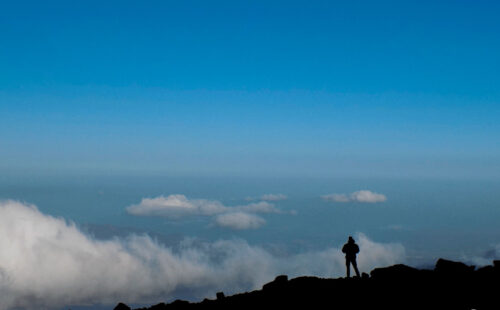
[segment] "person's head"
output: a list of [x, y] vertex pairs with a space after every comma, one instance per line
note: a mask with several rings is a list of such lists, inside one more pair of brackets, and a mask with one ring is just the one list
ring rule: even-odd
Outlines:
[[355, 241], [352, 236], [349, 236], [348, 241], [350, 243], [354, 243]]

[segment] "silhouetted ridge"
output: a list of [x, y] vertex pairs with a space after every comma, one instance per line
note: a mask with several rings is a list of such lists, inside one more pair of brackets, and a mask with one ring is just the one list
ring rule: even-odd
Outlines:
[[[275, 280], [264, 285], [262, 289], [226, 297], [223, 292], [217, 293], [217, 299], [206, 299], [198, 303], [177, 300], [169, 304], [162, 303], [142, 310], [203, 309], [259, 309], [270, 307], [281, 309], [301, 308], [306, 309], [412, 309], [426, 310], [431, 309], [469, 310], [474, 309], [500, 309], [499, 291], [500, 287], [500, 261], [494, 261], [494, 266], [487, 266], [477, 269], [462, 263], [443, 259], [439, 259], [436, 264], [434, 270], [418, 269], [401, 264], [372, 270], [369, 277], [365, 272], [361, 278], [347, 278], [329, 279], [306, 276], [290, 279], [285, 275], [278, 276]], [[121, 303], [114, 310], [130, 310], [127, 306]]]

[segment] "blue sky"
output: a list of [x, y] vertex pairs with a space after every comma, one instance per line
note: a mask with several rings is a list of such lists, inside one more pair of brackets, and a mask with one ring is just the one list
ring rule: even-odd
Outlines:
[[321, 2], [154, 2], [119, 2], [63, 2], [3, 4], [0, 31], [4, 43], [0, 50], [0, 93], [2, 169], [9, 170], [25, 167], [61, 171], [114, 171], [155, 172], [178, 174], [279, 175], [364, 176], [433, 176], [492, 177], [499, 173], [499, 148], [494, 141], [499, 128], [499, 40], [498, 4], [493, 2], [400, 2], [396, 1], [335, 3], [331, 1]]
[[[439, 256], [482, 265], [499, 258], [500, 128], [500, 3], [496, 1], [109, 1], [17, 1], [0, 4], [0, 254], [0, 270], [15, 281], [2, 283], [0, 309], [23, 308], [30, 296], [43, 296], [35, 306], [56, 309], [103, 303], [107, 309], [119, 300], [144, 305], [179, 298], [199, 300], [222, 290], [232, 293], [257, 288], [278, 274], [336, 277], [344, 273], [344, 263], [339, 248], [351, 234], [361, 243], [360, 265], [362, 271], [389, 264], [431, 265]], [[64, 268], [52, 264], [64, 256]]]
[[8, 44], [3, 44], [2, 67], [9, 73], [1, 78], [4, 87], [93, 86], [121, 86], [158, 87], [174, 90], [182, 89], [249, 90], [281, 90], [300, 89], [363, 93], [404, 92], [451, 94], [485, 97], [497, 95], [498, 39], [497, 3], [489, 1], [434, 1], [416, 2], [382, 1], [373, 3], [358, 1], [343, 3], [328, 1], [294, 2], [190, 1], [176, 3], [165, 1], [139, 3], [123, 1], [66, 3], [49, 1], [43, 4], [20, 2], [4, 4], [2, 12], [2, 35]]

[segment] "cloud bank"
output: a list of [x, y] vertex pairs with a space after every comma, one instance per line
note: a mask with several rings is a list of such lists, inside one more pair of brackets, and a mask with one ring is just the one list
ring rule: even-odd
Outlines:
[[266, 221], [254, 213], [284, 213], [272, 204], [265, 201], [258, 202], [240, 206], [229, 207], [216, 200], [198, 199], [189, 199], [185, 196], [180, 194], [175, 195], [163, 196], [152, 198], [143, 198], [139, 204], [127, 207], [126, 209], [129, 214], [140, 216], [159, 216], [173, 219], [177, 219], [187, 216], [215, 216], [215, 224], [221, 227], [233, 229], [254, 229], [263, 225]]
[[[96, 240], [84, 233], [73, 223], [41, 213], [35, 206], [13, 201], [0, 202], [0, 310], [17, 308], [32, 309], [66, 307], [72, 305], [106, 304], [113, 305], [120, 301], [132, 304], [161, 302], [181, 296], [191, 300], [200, 300], [205, 297], [213, 297], [218, 290], [230, 294], [259, 288], [279, 274], [287, 274], [291, 276], [310, 275], [325, 277], [341, 276], [345, 273], [344, 257], [338, 248], [334, 248], [277, 258], [261, 247], [251, 245], [243, 240], [222, 240], [211, 243], [204, 243], [188, 238], [175, 248], [166, 247], [146, 235], [132, 235], [126, 238], [116, 238], [109, 240]], [[404, 248], [398, 244], [384, 244], [376, 243], [359, 233], [356, 238], [361, 250], [358, 262], [360, 270], [368, 271], [375, 267], [401, 263], [405, 258]]]
[[345, 203], [350, 202], [370, 203], [385, 202], [387, 199], [385, 195], [377, 193], [367, 190], [361, 190], [348, 194], [330, 194], [321, 196], [325, 201], [329, 201]]
[[490, 249], [480, 256], [473, 256], [471, 257], [464, 254], [463, 256], [458, 259], [467, 263], [475, 265], [479, 267], [490, 265], [492, 265], [493, 260], [499, 260], [500, 258], [500, 244], [493, 244], [495, 245], [491, 245]]

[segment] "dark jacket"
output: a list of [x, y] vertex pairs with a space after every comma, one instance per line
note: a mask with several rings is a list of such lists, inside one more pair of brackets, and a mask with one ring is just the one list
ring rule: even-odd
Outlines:
[[342, 252], [346, 254], [346, 258], [350, 259], [354, 259], [356, 258], [356, 254], [359, 253], [359, 249], [358, 245], [353, 242], [349, 242], [345, 244], [342, 249]]

